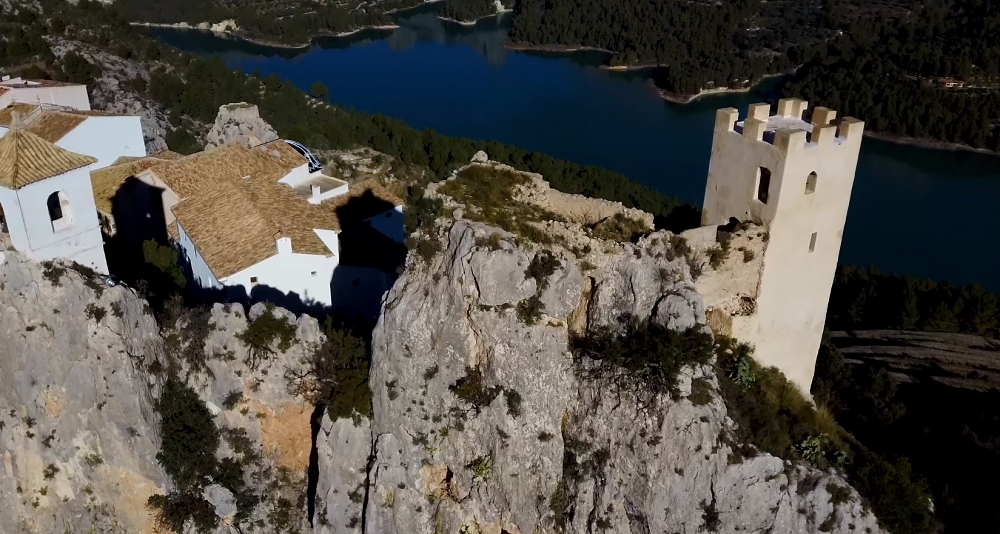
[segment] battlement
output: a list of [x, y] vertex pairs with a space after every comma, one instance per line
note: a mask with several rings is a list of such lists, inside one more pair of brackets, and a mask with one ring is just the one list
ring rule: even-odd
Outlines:
[[860, 141], [864, 128], [864, 122], [852, 117], [843, 117], [838, 125], [833, 123], [837, 115], [836, 111], [823, 107], [817, 107], [813, 111], [810, 123], [802, 118], [809, 102], [794, 98], [779, 100], [776, 114], [770, 115], [770, 105], [765, 103], [750, 104], [746, 119], [739, 121], [739, 111], [734, 108], [725, 108], [717, 111], [715, 130], [717, 135], [724, 132], [730, 132], [738, 134], [749, 140], [772, 144], [784, 152], [791, 152], [814, 147]]

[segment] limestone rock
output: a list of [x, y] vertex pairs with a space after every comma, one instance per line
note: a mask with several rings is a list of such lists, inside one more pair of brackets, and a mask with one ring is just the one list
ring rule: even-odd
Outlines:
[[[102, 277], [92, 277], [63, 262], [41, 265], [13, 251], [4, 251], [0, 269], [0, 412], [0, 454], [4, 466], [0, 481], [0, 531], [35, 533], [64, 532], [152, 532], [154, 520], [146, 499], [173, 490], [173, 483], [155, 459], [160, 448], [159, 417], [154, 407], [164, 375], [152, 370], [164, 362], [169, 350], [146, 302], [125, 286], [107, 287]], [[261, 500], [239, 529], [246, 534], [275, 532], [277, 522], [288, 526], [309, 525], [305, 508], [285, 516], [275, 510], [305, 502], [312, 444], [313, 405], [289, 393], [285, 372], [302, 373], [305, 359], [323, 338], [316, 320], [306, 315], [295, 319], [297, 339], [287, 351], [278, 351], [256, 370], [246, 367], [247, 348], [238, 337], [248, 325], [241, 306], [216, 304], [202, 318], [210, 328], [204, 340], [205, 370], [192, 369], [184, 361], [178, 375], [199, 394], [224, 436], [216, 455], [221, 459], [255, 453], [260, 458], [244, 466], [244, 488]], [[202, 493], [222, 520], [216, 534], [228, 533], [240, 506], [230, 490], [211, 484]], [[362, 476], [370, 445], [366, 428], [358, 446]], [[233, 432], [242, 439], [239, 453], [227, 436]], [[274, 308], [274, 314], [288, 317], [286, 310]], [[181, 318], [177, 326], [184, 328], [190, 320]]]
[[[584, 534], [600, 529], [615, 532], [704, 532], [706, 509], [718, 514], [717, 532], [819, 532], [820, 525], [832, 532], [881, 532], [874, 517], [864, 510], [852, 489], [850, 502], [835, 507], [824, 489], [828, 483], [849, 487], [838, 475], [792, 465], [766, 454], [730, 464], [727, 436], [731, 425], [711, 366], [690, 366], [680, 374], [679, 392], [689, 396], [693, 379], [704, 380], [712, 392], [708, 403], [657, 396], [642, 405], [627, 393], [611, 394], [606, 386], [578, 375], [567, 345], [575, 316], [591, 326], [613, 326], [630, 317], [652, 318], [679, 330], [705, 323], [704, 309], [683, 260], [667, 261], [650, 239], [622, 246], [619, 253], [591, 253], [599, 263], [582, 276], [569, 255], [541, 294], [548, 315], [571, 315], [567, 322], [543, 320], [528, 326], [514, 310], [485, 302], [513, 302], [530, 292], [516, 276], [534, 252], [523, 251], [505, 233], [487, 254], [475, 239], [499, 231], [462, 220], [451, 223], [444, 252], [428, 265], [410, 267], [387, 295], [383, 313], [373, 334], [370, 381], [373, 391], [372, 441], [364, 517], [366, 533], [471, 532], [523, 534], [556, 530]], [[482, 290], [484, 280], [497, 281], [504, 294]], [[478, 380], [478, 394], [470, 396], [462, 384]], [[591, 466], [573, 476], [566, 466]], [[553, 516], [553, 509], [574, 511]], [[349, 455], [361, 456], [351, 445]]]
[[370, 421], [365, 417], [355, 422], [349, 419], [331, 420], [328, 415], [324, 415], [317, 441], [319, 476], [317, 483], [317, 517], [314, 522], [320, 534], [356, 534], [361, 532], [364, 495], [366, 491], [368, 459], [372, 446]]
[[144, 302], [126, 287], [106, 287], [102, 278], [90, 278], [58, 263], [46, 267], [7, 250], [0, 272], [0, 454], [4, 466], [0, 481], [0, 498], [6, 504], [0, 508], [0, 530], [25, 533], [105, 531], [116, 524], [130, 532], [140, 532], [150, 521], [145, 499], [162, 491], [170, 482], [154, 458], [159, 448], [158, 423], [146, 364], [163, 350], [155, 321], [144, 311]]
[[239, 143], [251, 147], [278, 139], [278, 135], [273, 128], [260, 117], [258, 109], [256, 105], [245, 103], [234, 103], [221, 106], [214, 124], [206, 137], [206, 147], [210, 149], [234, 143]]
[[232, 492], [224, 487], [217, 484], [211, 484], [204, 489], [203, 496], [214, 508], [216, 513], [220, 518], [227, 519], [235, 515], [237, 510]]

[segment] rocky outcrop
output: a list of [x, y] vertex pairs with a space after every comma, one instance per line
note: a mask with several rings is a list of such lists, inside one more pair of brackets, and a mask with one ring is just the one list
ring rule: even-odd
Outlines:
[[[163, 338], [146, 302], [125, 286], [108, 287], [103, 278], [62, 263], [38, 264], [13, 251], [2, 251], [0, 262], [0, 452], [4, 464], [0, 481], [0, 532], [154, 532], [155, 519], [146, 502], [151, 495], [169, 493], [174, 485], [155, 458], [160, 450], [159, 415], [155, 407], [164, 378], [163, 365], [180, 347]], [[281, 528], [307, 528], [307, 472], [311, 459], [313, 406], [289, 393], [285, 372], [301, 372], [304, 358], [323, 340], [317, 321], [309, 316], [298, 317], [278, 308], [272, 311], [295, 325], [295, 341], [287, 351], [278, 351], [260, 369], [250, 370], [244, 361], [248, 348], [240, 339], [250, 320], [267, 311], [261, 304], [245, 313], [240, 305], [216, 305], [204, 313], [204, 369], [195, 370], [182, 361], [179, 374], [204, 402], [223, 438], [216, 456], [238, 459], [243, 465], [244, 498], [257, 500], [241, 519], [241, 532], [274, 532]], [[209, 483], [202, 495], [220, 518], [219, 533], [229, 533], [241, 503], [228, 488]], [[178, 331], [183, 332], [194, 318], [179, 318]]]
[[159, 446], [148, 363], [158, 356], [163, 346], [154, 319], [144, 311], [144, 303], [124, 287], [106, 288], [103, 280], [88, 278], [62, 266], [44, 267], [8, 250], [0, 270], [0, 454], [3, 459], [3, 474], [0, 478], [0, 525], [12, 532], [63, 532], [109, 531], [116, 524], [130, 532], [150, 532], [146, 500], [150, 495], [163, 491], [170, 482], [154, 458]]
[[[543, 246], [525, 236], [460, 217], [471, 206], [450, 204], [454, 214], [422, 229], [423, 239], [440, 239], [441, 250], [424, 260], [412, 253], [406, 270], [387, 295], [371, 341], [371, 417], [332, 419], [289, 390], [288, 376], [306, 376], [307, 359], [325, 339], [316, 319], [275, 308], [219, 304], [199, 311], [158, 310], [168, 324], [157, 325], [148, 306], [135, 292], [61, 263], [40, 265], [8, 250], [0, 261], [0, 441], [4, 473], [0, 478], [0, 525], [21, 532], [155, 532], [157, 526], [146, 500], [178, 489], [156, 459], [162, 440], [156, 402], [165, 386], [164, 363], [177, 364], [176, 374], [197, 396], [222, 436], [215, 458], [239, 462], [239, 481], [218, 477], [198, 486], [198, 497], [220, 521], [214, 533], [316, 532], [323, 534], [407, 534], [419, 532], [474, 534], [772, 532], [881, 532], [878, 524], [840, 474], [793, 463], [733, 443], [736, 433], [712, 365], [691, 364], [679, 373], [676, 396], [629, 390], [587, 371], [593, 363], [575, 358], [569, 348], [574, 337], [598, 330], [623, 331], [626, 320], [651, 320], [674, 330], [705, 329], [706, 311], [691, 274], [697, 267], [668, 232], [653, 232], [635, 240], [594, 228], [623, 214], [630, 222], [649, 223], [648, 217], [618, 204], [552, 195], [534, 178], [520, 182], [516, 200], [541, 206], [555, 219], [530, 222], [553, 237]], [[244, 335], [250, 323], [267, 312], [294, 326], [294, 339], [282, 350], [273, 350], [260, 366], [249, 366]]]
[[103, 49], [75, 40], [60, 38], [52, 38], [53, 52], [60, 57], [71, 51], [81, 55], [90, 62], [100, 66], [101, 74], [93, 85], [90, 93], [92, 106], [96, 109], [118, 114], [139, 116], [142, 128], [147, 154], [155, 154], [168, 149], [165, 138], [170, 125], [166, 116], [159, 106], [141, 94], [142, 90], [136, 90], [139, 85], [146, 86], [150, 81], [150, 74], [145, 63], [124, 59]]
[[206, 147], [210, 149], [233, 143], [239, 143], [250, 147], [278, 139], [278, 135], [272, 127], [260, 117], [258, 109], [256, 105], [244, 103], [235, 103], [221, 106], [214, 124], [206, 137]]
[[[598, 325], [616, 328], [622, 317], [652, 318], [678, 329], [705, 323], [704, 311], [683, 258], [665, 259], [665, 235], [654, 234], [635, 244], [618, 244], [588, 258], [597, 263], [581, 275], [574, 256], [557, 249], [560, 264], [548, 277], [544, 316], [529, 326], [515, 310], [536, 282], [514, 274], [542, 253], [539, 247], [521, 248], [511, 235], [478, 223], [460, 220], [450, 225], [444, 250], [429, 266], [411, 265], [385, 299], [384, 312], [373, 335], [370, 379], [374, 395], [367, 493], [348, 516], [362, 515], [365, 533], [456, 532], [472, 533], [597, 532], [820, 532], [879, 532], [878, 524], [852, 489], [847, 503], [834, 504], [827, 484], [849, 487], [839, 475], [792, 464], [764, 453], [745, 460], [730, 454], [729, 433], [732, 427], [711, 366], [689, 366], [680, 378], [680, 399], [658, 396], [641, 400], [601, 382], [583, 378], [567, 347], [572, 334]], [[708, 397], [691, 397], [693, 381], [708, 389]], [[345, 522], [333, 532], [357, 532], [360, 524]], [[327, 504], [327, 518], [343, 510]], [[362, 447], [360, 438], [345, 448]], [[499, 244], [487, 239], [499, 232]]]

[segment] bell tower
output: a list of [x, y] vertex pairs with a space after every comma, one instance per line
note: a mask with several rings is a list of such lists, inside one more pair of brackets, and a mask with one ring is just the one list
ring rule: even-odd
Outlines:
[[730, 218], [762, 224], [767, 240], [753, 314], [733, 318], [733, 337], [755, 346], [755, 358], [764, 365], [777, 367], [807, 394], [810, 389], [840, 249], [865, 123], [847, 116], [835, 124], [836, 112], [819, 106], [813, 110], [810, 122], [802, 119], [809, 103], [798, 99], [782, 99], [773, 115], [768, 104], [752, 104], [744, 121], [738, 121], [739, 111], [731, 107], [717, 111], [702, 220], [703, 225], [724, 225]]

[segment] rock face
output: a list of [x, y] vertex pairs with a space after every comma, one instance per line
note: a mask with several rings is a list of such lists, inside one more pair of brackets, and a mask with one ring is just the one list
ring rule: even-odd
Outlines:
[[[556, 252], [561, 264], [547, 279], [544, 316], [533, 325], [525, 324], [513, 307], [535, 288], [515, 272], [542, 251], [522, 249], [504, 232], [500, 243], [485, 244], [498, 230], [475, 222], [456, 221], [447, 233], [445, 250], [428, 266], [411, 265], [385, 299], [384, 311], [373, 336], [370, 381], [374, 393], [367, 494], [363, 500], [325, 503], [332, 532], [398, 533], [445, 532], [508, 534], [563, 531], [576, 533], [815, 532], [880, 532], [875, 518], [863, 510], [858, 495], [851, 489], [849, 502], [835, 506], [825, 488], [829, 483], [849, 487], [838, 475], [791, 465], [766, 453], [732, 464], [725, 436], [731, 425], [711, 366], [692, 366], [681, 374], [681, 397], [690, 396], [693, 379], [710, 387], [709, 401], [657, 396], [642, 405], [633, 397], [578, 375], [567, 346], [572, 333], [602, 325], [615, 328], [622, 316], [653, 318], [677, 329], [705, 323], [704, 311], [683, 258], [667, 261], [657, 234], [597, 257], [599, 263], [582, 276], [573, 256]], [[365, 438], [328, 432], [333, 454], [346, 450], [354, 466], [360, 465]], [[356, 470], [321, 471], [320, 486], [361, 480]], [[458, 398], [458, 385], [481, 378], [479, 403], [475, 405]], [[334, 520], [347, 504], [347, 518], [363, 517], [363, 522]]]
[[[584, 230], [627, 210], [619, 205], [553, 195], [537, 189], [524, 192], [560, 218], [536, 223], [555, 238], [545, 247], [500, 229], [469, 220], [442, 219], [432, 226], [443, 247], [427, 261], [412, 253], [406, 270], [386, 296], [371, 342], [372, 416], [333, 420], [290, 391], [287, 375], [306, 376], [306, 360], [324, 339], [317, 320], [258, 304], [245, 312], [242, 306], [217, 304], [201, 311], [189, 310], [158, 326], [145, 302], [127, 287], [113, 287], [63, 264], [36, 264], [11, 251], [0, 252], [0, 496], [0, 532], [159, 532], [146, 500], [177, 490], [156, 459], [162, 439], [155, 399], [166, 389], [162, 361], [177, 363], [179, 378], [194, 391], [222, 436], [215, 458], [240, 462], [240, 484], [220, 477], [207, 480], [197, 497], [219, 521], [214, 533], [316, 532], [322, 534], [458, 533], [463, 534], [776, 532], [881, 533], [857, 494], [839, 475], [793, 464], [767, 454], [745, 457], [730, 446], [734, 430], [711, 365], [689, 365], [680, 372], [677, 395], [636, 395], [581, 372], [569, 349], [573, 337], [598, 328], [621, 330], [624, 319], [649, 319], [672, 329], [705, 328], [706, 311], [692, 279], [692, 260], [679, 252], [668, 233], [655, 231], [634, 242]], [[294, 338], [285, 350], [274, 350], [260, 367], [248, 367], [243, 336], [251, 322], [267, 312], [294, 325]]]
[[[125, 286], [106, 287], [103, 278], [92, 278], [65, 264], [37, 264], [10, 250], [0, 252], [0, 456], [4, 460], [0, 478], [0, 531], [34, 533], [69, 532], [158, 532], [146, 499], [170, 491], [174, 485], [155, 458], [160, 449], [159, 414], [154, 408], [164, 379], [162, 371], [153, 371], [173, 349], [163, 338], [146, 302]], [[243, 459], [246, 494], [260, 501], [246, 512], [240, 531], [267, 533], [308, 527], [306, 474], [310, 463], [312, 405], [288, 393], [284, 371], [301, 372], [303, 360], [323, 338], [316, 320], [307, 316], [298, 317], [278, 308], [271, 312], [295, 324], [296, 342], [259, 369], [250, 370], [243, 361], [248, 349], [239, 338], [249, 322], [241, 306], [216, 305], [205, 313], [209, 330], [204, 338], [205, 370], [191, 370], [185, 363], [179, 374], [204, 402], [223, 436], [217, 457]], [[240, 503], [229, 489], [212, 483], [202, 493], [220, 519], [218, 533], [229, 533]], [[247, 313], [251, 320], [266, 311], [258, 304]], [[247, 450], [257, 459], [248, 461]]]
[[240, 143], [250, 147], [278, 139], [278, 136], [274, 129], [261, 118], [257, 106], [245, 103], [236, 103], [221, 106], [214, 124], [206, 137], [206, 148], [214, 148], [233, 143]]
[[154, 319], [143, 311], [144, 303], [124, 287], [104, 288], [102, 280], [88, 280], [76, 272], [59, 267], [47, 269], [8, 250], [0, 270], [0, 453], [3, 458], [3, 474], [0, 478], [0, 525], [12, 532], [85, 532], [96, 526], [96, 532], [106, 532], [116, 523], [130, 532], [150, 532], [146, 498], [162, 491], [170, 481], [154, 459], [159, 447], [153, 398], [146, 366], [163, 348]]

